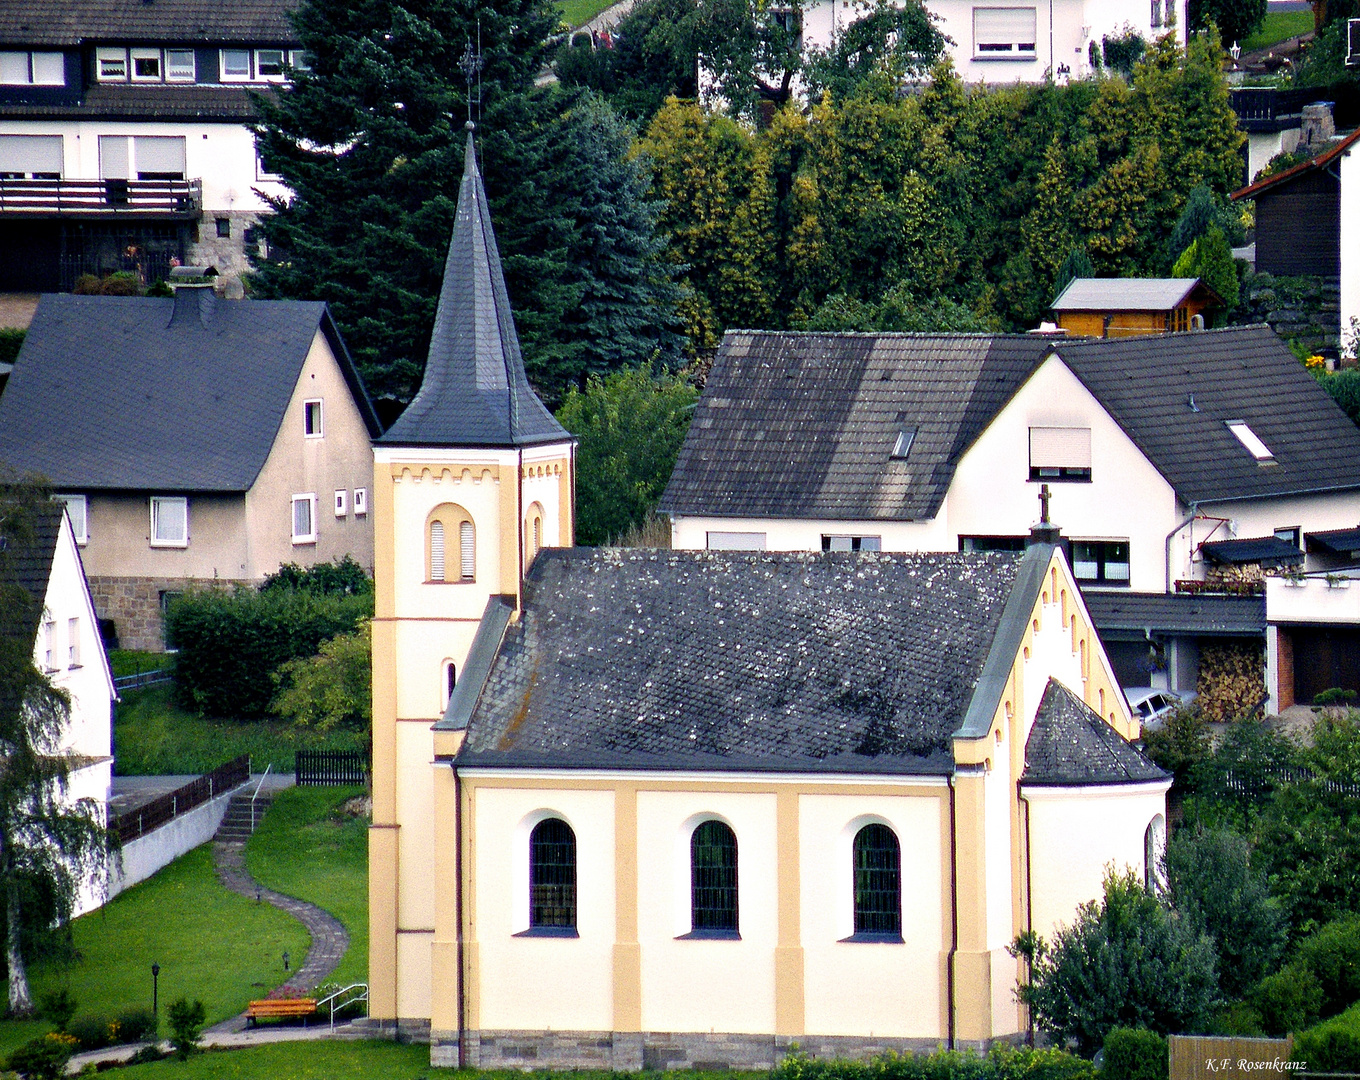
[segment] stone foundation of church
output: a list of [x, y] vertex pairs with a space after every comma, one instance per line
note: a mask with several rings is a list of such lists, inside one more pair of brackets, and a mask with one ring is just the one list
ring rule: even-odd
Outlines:
[[[465, 1066], [482, 1069], [600, 1069], [623, 1072], [646, 1070], [770, 1070], [794, 1049], [817, 1059], [864, 1060], [892, 1051], [930, 1052], [942, 1046], [942, 1040], [843, 1036], [803, 1036], [795, 1038], [752, 1034], [579, 1032], [561, 1031], [483, 1031], [466, 1033]], [[432, 1066], [454, 1068], [459, 1066], [459, 1032], [432, 1031], [430, 1037]]]

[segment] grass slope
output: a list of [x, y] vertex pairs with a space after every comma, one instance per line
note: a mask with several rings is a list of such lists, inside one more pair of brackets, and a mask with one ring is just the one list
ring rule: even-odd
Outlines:
[[280, 792], [246, 849], [246, 866], [253, 877], [273, 890], [314, 903], [337, 917], [350, 935], [351, 945], [335, 974], [328, 980], [348, 984], [368, 981], [368, 877], [367, 820], [344, 815], [339, 808], [350, 798], [363, 794], [363, 788], [295, 787]]
[[429, 1046], [403, 1045], [385, 1041], [357, 1042], [321, 1042], [283, 1043], [229, 1051], [207, 1052], [182, 1063], [174, 1059], [120, 1069], [116, 1075], [122, 1080], [256, 1080], [265, 1077], [276, 1080], [415, 1080], [428, 1077], [433, 1080], [449, 1074], [448, 1070], [432, 1070], [429, 1065]]
[[[161, 1008], [181, 996], [204, 1001], [210, 1024], [242, 1012], [250, 999], [260, 997], [287, 978], [281, 963], [285, 949], [299, 962], [310, 944], [306, 929], [289, 915], [224, 890], [215, 876], [210, 844], [183, 856], [151, 878], [72, 923], [78, 959], [70, 964], [48, 961], [35, 964], [29, 974], [35, 1000], [43, 993], [67, 986], [79, 1003], [77, 1015], [115, 1015], [123, 1009], [151, 1007], [151, 963], [160, 963], [159, 990]], [[4, 1023], [0, 1023], [0, 1049], [10, 1048], [48, 1029], [46, 1025]]]
[[343, 734], [324, 737], [311, 732], [300, 732], [288, 722], [273, 720], [244, 721], [209, 719], [179, 708], [173, 701], [173, 687], [165, 686], [126, 693], [115, 714], [115, 770], [119, 776], [203, 773], [241, 754], [251, 754], [253, 771], [262, 772], [271, 763], [275, 772], [293, 772], [296, 749], [354, 749], [353, 736]]
[[562, 13], [563, 21], [572, 28], [580, 27], [611, 6], [617, 0], [560, 0], [558, 6]]
[[[1241, 43], [1242, 50], [1249, 51], [1266, 47], [1313, 30], [1314, 18], [1311, 11], [1269, 12], [1265, 17], [1261, 29]], [[1229, 46], [1232, 42], [1224, 42], [1224, 46]]]

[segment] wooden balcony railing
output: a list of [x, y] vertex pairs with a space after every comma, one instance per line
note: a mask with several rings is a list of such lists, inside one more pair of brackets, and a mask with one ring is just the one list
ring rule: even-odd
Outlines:
[[130, 217], [195, 220], [201, 213], [202, 185], [200, 180], [140, 180], [0, 179], [0, 217], [78, 217], [87, 218]]

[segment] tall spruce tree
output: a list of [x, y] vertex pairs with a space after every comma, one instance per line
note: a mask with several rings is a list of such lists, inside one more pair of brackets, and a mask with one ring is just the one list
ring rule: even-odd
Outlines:
[[[669, 324], [673, 300], [662, 285], [632, 264], [596, 257], [601, 246], [632, 250], [658, 266], [645, 192], [624, 182], [626, 139], [574, 141], [566, 132], [583, 123], [573, 112], [576, 96], [532, 88], [549, 52], [548, 36], [558, 18], [550, 0], [493, 0], [474, 5], [464, 0], [304, 0], [294, 17], [311, 69], [294, 72], [292, 84], [259, 101], [261, 154], [292, 192], [261, 225], [266, 248], [257, 260], [253, 288], [259, 296], [329, 301], [372, 394], [404, 401], [412, 397], [421, 377], [461, 177], [462, 127], [474, 96], [484, 177], [491, 196], [513, 305], [523, 325], [526, 362], [541, 389], [552, 399], [585, 371], [637, 352], [641, 323]], [[618, 194], [637, 194], [627, 211], [592, 223], [609, 235], [583, 244], [575, 214], [595, 202], [610, 176]], [[578, 320], [573, 350], [562, 347], [561, 316], [592, 295], [610, 296], [631, 318]], [[470, 88], [461, 63], [465, 50], [480, 41], [482, 68]], [[670, 341], [655, 332], [650, 352]], [[612, 155], [602, 177], [602, 146]], [[621, 334], [621, 338], [590, 340], [583, 336]]]

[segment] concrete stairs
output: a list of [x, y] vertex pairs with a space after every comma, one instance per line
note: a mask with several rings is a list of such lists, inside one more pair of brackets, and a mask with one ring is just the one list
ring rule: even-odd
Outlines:
[[254, 803], [254, 820], [252, 824], [252, 802], [253, 786], [247, 784], [246, 788], [232, 796], [220, 825], [214, 837], [215, 842], [236, 843], [243, 843], [248, 840], [265, 815], [272, 800], [272, 794], [262, 791]]

